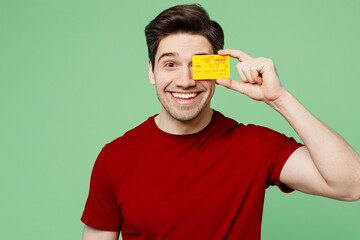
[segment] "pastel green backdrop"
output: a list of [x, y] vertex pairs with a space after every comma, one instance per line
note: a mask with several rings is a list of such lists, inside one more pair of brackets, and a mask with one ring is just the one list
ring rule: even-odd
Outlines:
[[[0, 206], [0, 239], [81, 239], [83, 227], [80, 219], [87, 196], [91, 171], [97, 155], [104, 145], [160, 111], [154, 87], [149, 84], [147, 72], [147, 50], [143, 31], [146, 24], [163, 10], [173, 5], [194, 1], [149, 1], [41, 0], [23, 1], [0, 0], [0, 58], [1, 150], [0, 185], [1, 189]], [[360, 0], [328, 1], [246, 1], [242, 0], [220, 1], [199, 1], [213, 18], [222, 25], [225, 33], [225, 47], [242, 50], [255, 57], [262, 56], [273, 59], [283, 85], [317, 116], [341, 134], [356, 150], [360, 152], [359, 70], [360, 60]], [[261, 239], [360, 239], [360, 202], [342, 202], [299, 193], [283, 194], [276, 187], [267, 189]], [[254, 101], [240, 94], [218, 86], [211, 106], [240, 122], [264, 125], [299, 139], [293, 130], [280, 115], [263, 103]], [[232, 61], [231, 77], [239, 80], [234, 67], [236, 61]]]

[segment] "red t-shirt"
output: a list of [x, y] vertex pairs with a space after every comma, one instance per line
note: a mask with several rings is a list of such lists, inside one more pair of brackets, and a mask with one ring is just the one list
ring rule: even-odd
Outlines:
[[158, 128], [154, 120], [154, 116], [104, 147], [96, 160], [91, 177], [89, 194], [81, 220], [85, 224], [98, 229], [112, 231], [121, 231], [124, 240], [133, 239], [243, 239], [249, 240], [260, 239], [262, 217], [265, 189], [270, 185], [276, 185], [285, 192], [293, 191], [279, 182], [281, 169], [288, 158], [301, 145], [293, 139], [269, 129], [254, 125], [242, 125], [214, 110], [212, 119], [208, 126], [198, 133], [186, 135], [175, 135], [167, 133]]

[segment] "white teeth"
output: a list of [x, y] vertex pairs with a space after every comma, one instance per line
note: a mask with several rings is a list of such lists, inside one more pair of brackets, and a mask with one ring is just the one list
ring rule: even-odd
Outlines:
[[174, 93], [173, 91], [172, 95], [177, 98], [187, 99], [196, 97], [197, 95], [197, 93]]

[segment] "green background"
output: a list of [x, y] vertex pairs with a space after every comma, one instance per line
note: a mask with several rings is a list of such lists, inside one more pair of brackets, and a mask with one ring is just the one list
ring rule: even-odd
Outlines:
[[[147, 50], [143, 31], [146, 24], [164, 9], [174, 5], [193, 1], [158, 1], [32, 0], [0, 0], [0, 125], [1, 129], [0, 174], [0, 239], [81, 239], [83, 227], [80, 219], [87, 196], [91, 171], [97, 155], [103, 146], [161, 110], [154, 87], [149, 84], [147, 72]], [[356, 150], [360, 152], [359, 70], [360, 60], [360, 0], [330, 1], [247, 1], [239, 0], [217, 1], [199, 1], [208, 11], [211, 17], [222, 25], [225, 33], [225, 48], [240, 49], [255, 57], [262, 56], [273, 59], [283, 85], [318, 117], [341, 134]], [[274, 187], [267, 190], [261, 239], [360, 239], [360, 202], [344, 202], [298, 193], [284, 194]], [[280, 115], [263, 103], [254, 101], [240, 94], [218, 86], [211, 106], [240, 122], [264, 125], [299, 139], [293, 130]], [[232, 78], [240, 80], [234, 70], [235, 61], [232, 61]]]

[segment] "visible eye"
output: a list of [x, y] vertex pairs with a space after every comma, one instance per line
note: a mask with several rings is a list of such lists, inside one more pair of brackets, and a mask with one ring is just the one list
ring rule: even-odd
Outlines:
[[175, 64], [173, 62], [169, 62], [165, 64], [165, 66], [171, 68], [175, 67]]

